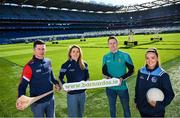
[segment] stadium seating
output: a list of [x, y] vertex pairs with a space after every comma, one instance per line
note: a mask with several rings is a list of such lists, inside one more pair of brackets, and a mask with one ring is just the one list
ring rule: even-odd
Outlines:
[[86, 32], [110, 31], [116, 30], [120, 30], [132, 28], [143, 29], [141, 28], [163, 27], [180, 26], [180, 11], [180, 5], [175, 5], [159, 8], [149, 10], [133, 12], [125, 13], [93, 13], [73, 11], [58, 10], [54, 10], [50, 9], [40, 8], [22, 7], [16, 6], [0, 5], [0, 32], [1, 36], [0, 39], [0, 43], [10, 43], [12, 38], [13, 39], [25, 37], [40, 36], [56, 35], [65, 34], [82, 34]]

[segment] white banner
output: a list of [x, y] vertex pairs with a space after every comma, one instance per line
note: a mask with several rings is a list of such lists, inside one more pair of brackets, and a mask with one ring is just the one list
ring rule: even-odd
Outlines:
[[67, 83], [63, 84], [63, 87], [65, 91], [75, 90], [88, 89], [96, 88], [107, 87], [117, 86], [121, 85], [121, 80], [117, 78], [114, 78], [110, 79], [104, 79], [100, 80], [88, 81], [84, 81], [71, 83]]

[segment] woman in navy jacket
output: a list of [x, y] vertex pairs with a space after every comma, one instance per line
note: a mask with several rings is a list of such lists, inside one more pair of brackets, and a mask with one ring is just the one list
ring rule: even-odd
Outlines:
[[[160, 64], [157, 49], [155, 48], [149, 48], [146, 53], [145, 56], [146, 61], [146, 65], [139, 70], [138, 73], [135, 89], [135, 102], [136, 106], [140, 113], [142, 117], [164, 117], [165, 113], [165, 107], [170, 104], [174, 97], [174, 93], [172, 88], [169, 76], [160, 66]], [[164, 100], [162, 101], [148, 101], [146, 97], [146, 95], [147, 91], [151, 88], [159, 88], [164, 94]]]
[[[59, 78], [63, 85], [65, 83], [64, 78], [65, 74], [66, 75], [67, 81], [67, 83], [71, 83], [76, 82], [85, 81], [89, 80], [89, 76], [88, 67], [87, 63], [84, 62], [82, 56], [82, 52], [80, 47], [76, 45], [72, 45], [69, 49], [68, 55], [68, 59], [62, 66], [60, 71]], [[71, 91], [67, 91], [67, 99], [68, 113], [68, 117], [82, 117], [84, 112], [85, 106], [86, 97], [85, 90], [75, 90]]]

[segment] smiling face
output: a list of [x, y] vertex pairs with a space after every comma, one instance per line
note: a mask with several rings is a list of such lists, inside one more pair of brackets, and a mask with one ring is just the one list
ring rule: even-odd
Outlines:
[[149, 69], [154, 69], [158, 62], [158, 58], [156, 54], [153, 52], [148, 52], [146, 55], [146, 63]]
[[72, 47], [70, 54], [70, 58], [76, 61], [78, 60], [80, 56], [80, 52], [79, 49], [74, 47], [73, 49]]
[[45, 54], [46, 48], [47, 47], [43, 44], [37, 44], [34, 48], [34, 53], [35, 57], [39, 59], [43, 59]]
[[113, 39], [110, 39], [108, 42], [108, 44], [110, 51], [114, 53], [115, 52], [118, 50], [118, 44], [117, 40]]

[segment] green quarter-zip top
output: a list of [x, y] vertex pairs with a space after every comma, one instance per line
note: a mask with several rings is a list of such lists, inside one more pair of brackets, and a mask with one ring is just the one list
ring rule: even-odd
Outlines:
[[[121, 86], [108, 87], [111, 89], [118, 90], [123, 90], [127, 89], [127, 84], [125, 79], [133, 74], [134, 68], [133, 63], [128, 53], [121, 51], [120, 52], [119, 50], [114, 53], [110, 52], [105, 55], [104, 54], [103, 61], [103, 66], [107, 66], [107, 71], [110, 77], [119, 78], [123, 78], [123, 80]], [[128, 73], [127, 71], [128, 68]]]

